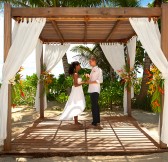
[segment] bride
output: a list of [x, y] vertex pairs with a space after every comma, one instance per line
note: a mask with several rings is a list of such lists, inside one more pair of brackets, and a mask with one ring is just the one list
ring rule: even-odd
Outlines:
[[69, 73], [73, 78], [73, 84], [71, 92], [68, 100], [63, 111], [62, 115], [60, 116], [60, 120], [72, 120], [74, 118], [75, 125], [76, 124], [81, 124], [78, 121], [78, 115], [79, 115], [84, 111], [85, 107], [85, 99], [82, 87], [82, 83], [83, 85], [84, 83], [81, 78], [79, 78], [78, 72], [80, 71], [81, 67], [79, 62], [75, 61], [74, 63], [73, 61], [69, 68]]

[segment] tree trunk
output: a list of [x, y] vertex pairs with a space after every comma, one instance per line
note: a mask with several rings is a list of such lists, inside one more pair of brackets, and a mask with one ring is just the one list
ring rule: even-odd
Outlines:
[[62, 59], [63, 63], [63, 65], [65, 77], [68, 77], [69, 75], [69, 71], [68, 73], [69, 69], [69, 64], [68, 63], [67, 54], [65, 54]]
[[[62, 59], [63, 63], [63, 65], [65, 77], [68, 77], [69, 75], [69, 65], [67, 57], [67, 54], [65, 54]], [[68, 96], [70, 94], [71, 90], [70, 86], [69, 88], [66, 89]]]
[[114, 69], [110, 66], [110, 73], [111, 81], [114, 81], [115, 79]]
[[151, 61], [148, 55], [147, 54], [146, 52], [145, 54], [144, 67], [143, 72], [143, 76], [142, 80], [140, 93], [137, 97], [138, 102], [143, 102], [143, 100], [147, 95], [148, 89], [148, 85], [146, 83], [148, 82], [146, 70], [150, 70], [150, 67]]

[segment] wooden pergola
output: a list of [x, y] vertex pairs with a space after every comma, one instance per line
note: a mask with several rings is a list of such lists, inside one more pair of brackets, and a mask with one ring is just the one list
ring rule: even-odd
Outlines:
[[[12, 8], [9, 4], [5, 4], [4, 11], [4, 63], [11, 45], [11, 41], [12, 19], [18, 21], [22, 21], [23, 18], [46, 18], [47, 21], [45, 25], [39, 38], [40, 38], [43, 43], [102, 43], [121, 42], [126, 43], [132, 36], [136, 35], [129, 21], [129, 17], [139, 17], [156, 18], [161, 18], [162, 25], [161, 34], [161, 42], [162, 49], [167, 59], [168, 59], [168, 44], [167, 46], [168, 38], [168, 4], [163, 4], [162, 7], [148, 8], [71, 8], [65, 7], [56, 8], [58, 7], [46, 8]], [[7, 138], [6, 138], [4, 147], [5, 151], [10, 151], [11, 149], [11, 89], [9, 84], [9, 92], [8, 115]], [[131, 96], [129, 91], [127, 97], [128, 111], [128, 115], [131, 116]], [[41, 97], [40, 106], [40, 117], [44, 119], [44, 102]], [[162, 114], [161, 112], [160, 121], [160, 129], [162, 125]], [[160, 141], [161, 148], [165, 148], [165, 144]], [[41, 64], [43, 64], [43, 61], [41, 57]], [[41, 89], [44, 87], [41, 85]]]

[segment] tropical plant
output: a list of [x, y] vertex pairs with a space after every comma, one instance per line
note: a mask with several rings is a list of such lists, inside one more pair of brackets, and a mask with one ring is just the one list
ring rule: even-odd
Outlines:
[[150, 71], [147, 71], [148, 76], [148, 80], [147, 85], [148, 83], [149, 87], [148, 93], [152, 96], [151, 99], [151, 105], [154, 112], [159, 113], [161, 112], [162, 104], [162, 96], [164, 93], [163, 87], [164, 81], [163, 77], [162, 79], [162, 75], [161, 73], [156, 66], [152, 65]]
[[122, 82], [124, 83], [125, 87], [127, 90], [131, 90], [131, 87], [134, 86], [134, 85], [136, 81], [136, 72], [134, 68], [129, 69], [131, 68], [130, 67], [128, 63], [122, 68], [123, 69], [118, 70], [118, 72], [121, 78], [122, 78]]
[[119, 81], [116, 80], [114, 81], [107, 80], [103, 83], [100, 95], [100, 100], [99, 102], [101, 109], [105, 109], [108, 108], [112, 109], [113, 105], [117, 106], [117, 105], [122, 107], [123, 99], [123, 95], [124, 85], [121, 85]]
[[46, 70], [46, 65], [44, 64], [43, 66], [42, 73], [41, 73], [39, 81], [42, 82], [40, 83], [44, 85], [44, 87], [43, 94], [40, 95], [44, 95], [44, 93], [48, 93], [49, 91], [49, 85], [52, 84], [54, 77], [54, 75], [47, 71]]
[[19, 6], [20, 8], [20, 6], [29, 7], [68, 7], [66, 6], [71, 7], [93, 7], [97, 6], [101, 4], [101, 0], [92, 0], [86, 1], [70, 0], [0, 0], [3, 2], [9, 3], [15, 6]]
[[38, 79], [36, 74], [31, 75], [33, 76], [26, 76], [26, 79], [22, 80], [24, 79], [21, 80], [22, 84], [21, 82], [22, 87], [22, 91], [24, 95], [24, 97], [19, 93], [21, 93], [20, 88], [20, 82], [16, 82], [15, 86], [14, 84], [13, 99], [12, 97], [13, 101], [13, 105], [29, 105], [34, 106], [36, 91], [36, 90]]
[[117, 7], [139, 7], [140, 5], [141, 0], [111, 0], [110, 3], [107, 4]]

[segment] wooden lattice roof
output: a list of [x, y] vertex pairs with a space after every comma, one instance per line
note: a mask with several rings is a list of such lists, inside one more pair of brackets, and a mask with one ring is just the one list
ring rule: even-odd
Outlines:
[[12, 17], [16, 19], [24, 17], [31, 18], [43, 17], [47, 18], [47, 22], [39, 38], [45, 43], [50, 42], [58, 42], [65, 43], [63, 42], [78, 43], [89, 43], [112, 42], [124, 42], [130, 39], [135, 33], [129, 22], [128, 17], [161, 17], [161, 8], [12, 8]]

